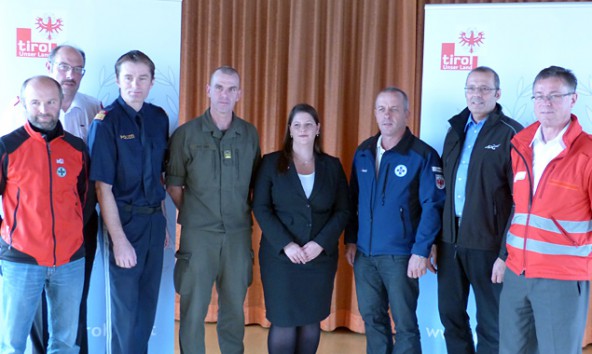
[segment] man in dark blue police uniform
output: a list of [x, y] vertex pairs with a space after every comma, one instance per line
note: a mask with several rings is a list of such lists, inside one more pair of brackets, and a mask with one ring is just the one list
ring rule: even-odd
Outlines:
[[111, 353], [146, 353], [154, 322], [162, 269], [166, 222], [161, 206], [165, 196], [162, 176], [169, 126], [167, 115], [162, 108], [144, 102], [153, 84], [155, 67], [150, 58], [140, 51], [134, 50], [122, 55], [115, 64], [116, 79], [120, 90], [120, 97], [96, 116], [90, 130], [88, 140], [92, 162], [90, 178], [95, 181], [101, 216], [109, 236], [109, 269], [111, 304], [110, 326], [112, 332]]

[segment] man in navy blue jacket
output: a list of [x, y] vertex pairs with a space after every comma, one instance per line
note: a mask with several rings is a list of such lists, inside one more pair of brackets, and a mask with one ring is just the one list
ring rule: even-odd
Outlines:
[[[434, 149], [413, 135], [407, 127], [409, 116], [408, 98], [404, 91], [394, 87], [387, 87], [378, 94], [375, 104], [375, 116], [380, 133], [364, 141], [357, 149], [354, 158], [350, 182], [350, 195], [354, 212], [346, 233], [346, 258], [354, 268], [359, 309], [365, 323], [368, 353], [421, 353], [420, 337], [416, 313], [419, 285], [418, 279], [426, 273], [430, 251], [435, 239], [441, 228], [441, 215], [445, 197], [441, 160]], [[388, 311], [390, 306], [396, 330], [396, 341], [394, 344], [390, 317]]]

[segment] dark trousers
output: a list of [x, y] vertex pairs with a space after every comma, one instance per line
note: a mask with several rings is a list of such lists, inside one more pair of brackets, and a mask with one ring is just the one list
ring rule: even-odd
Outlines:
[[180, 312], [179, 345], [182, 354], [205, 354], [205, 329], [204, 322], [211, 299], [212, 287], [215, 283], [218, 296], [218, 315], [217, 330], [220, 352], [226, 354], [235, 354], [244, 353], [244, 311], [243, 307], [247, 290], [252, 280], [253, 255], [251, 249], [251, 230], [226, 233], [216, 233], [184, 227], [181, 232], [180, 243], [174, 274], [176, 289], [180, 296]]
[[110, 324], [112, 333], [111, 344], [111, 354], [140, 354], [147, 353], [149, 340], [152, 334], [155, 318], [162, 273], [166, 220], [161, 210], [150, 214], [134, 213], [126, 211], [120, 208], [119, 213], [123, 228], [128, 240], [134, 248], [138, 262], [133, 268], [122, 268], [116, 265], [111, 244], [109, 259], [109, 282], [111, 302]]
[[[85, 269], [83, 290], [79, 315], [79, 323], [76, 343], [80, 348], [80, 354], [88, 354], [87, 323], [87, 300], [93, 263], [94, 263], [95, 255], [97, 247], [98, 215], [95, 210], [83, 230], [85, 249]], [[38, 309], [31, 329], [30, 336], [33, 354], [45, 354], [47, 349], [48, 339], [49, 341], [47, 306], [45, 292], [43, 290], [41, 304]]]
[[[480, 354], [499, 353], [499, 327], [498, 323], [499, 301], [502, 285], [492, 283], [491, 278], [493, 265], [498, 256], [498, 252], [462, 248], [449, 243], [440, 243], [438, 247], [438, 274], [438, 303], [440, 318], [445, 330], [444, 334], [448, 353], [463, 354], [472, 354], [476, 352]], [[468, 315], [466, 311], [470, 287], [473, 288], [476, 303], [477, 333], [477, 349], [476, 351]]]
[[[368, 354], [418, 354], [422, 352], [421, 348], [420, 335], [416, 313], [419, 290], [419, 280], [407, 277], [407, 270], [410, 256], [381, 255], [377, 256], [367, 256], [358, 250], [355, 258], [354, 269], [358, 306], [365, 325]], [[393, 334], [389, 312], [389, 306], [395, 325], [395, 339], [393, 342]]]

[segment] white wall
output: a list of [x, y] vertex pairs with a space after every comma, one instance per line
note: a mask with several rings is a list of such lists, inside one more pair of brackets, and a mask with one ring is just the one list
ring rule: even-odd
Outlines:
[[[0, 112], [4, 111], [15, 99], [24, 80], [32, 75], [45, 74], [45, 57], [52, 46], [65, 43], [77, 46], [84, 50], [87, 56], [86, 71], [79, 91], [94, 96], [107, 105], [117, 98], [118, 90], [115, 83], [114, 64], [119, 56], [132, 49], [138, 49], [149, 55], [156, 65], [155, 84], [147, 100], [164, 108], [168, 113], [172, 130], [176, 127], [178, 119], [181, 13], [181, 0], [105, 0], [101, 1], [85, 0], [2, 0], [0, 4], [0, 76], [2, 80], [0, 86]], [[170, 200], [168, 204], [169, 233], [172, 238], [172, 245], [164, 251], [165, 258], [156, 323], [150, 345], [150, 353], [173, 353], [174, 335], [174, 290], [172, 282], [172, 275], [174, 264], [175, 209]], [[94, 266], [88, 306], [89, 312], [89, 345], [92, 353], [105, 353], [105, 318], [104, 267], [101, 255], [97, 254]], [[54, 25], [58, 19], [62, 23], [50, 33], [38, 30], [46, 27], [50, 16]], [[8, 117], [0, 116], [0, 124]]]
[[[522, 4], [426, 5], [421, 117], [421, 138], [441, 152], [445, 135], [449, 127], [448, 120], [466, 107], [464, 87], [467, 74], [472, 67], [483, 65], [493, 68], [500, 75], [502, 95], [499, 101], [505, 113], [525, 126], [534, 122], [533, 105], [531, 100], [533, 79], [540, 70], [551, 65], [557, 65], [573, 70], [579, 81], [578, 88], [579, 98], [574, 110], [586, 132], [592, 132], [592, 41], [589, 36], [592, 16], [592, 3], [531, 3]], [[421, 294], [418, 312], [424, 353], [446, 353], [442, 327], [437, 313], [437, 290], [436, 277], [431, 274], [421, 280]], [[469, 308], [474, 331], [474, 303], [472, 299]], [[466, 44], [472, 30], [474, 34], [473, 49]], [[453, 43], [455, 60], [449, 54]], [[461, 41], [463, 31], [465, 41]]]

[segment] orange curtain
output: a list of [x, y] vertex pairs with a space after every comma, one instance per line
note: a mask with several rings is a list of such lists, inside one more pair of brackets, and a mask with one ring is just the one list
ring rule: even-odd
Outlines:
[[[519, 1], [390, 0], [184, 0], [182, 7], [182, 42], [180, 104], [179, 125], [202, 113], [209, 105], [205, 90], [211, 71], [220, 65], [232, 65], [241, 73], [242, 97], [236, 108], [237, 114], [256, 125], [260, 134], [262, 152], [267, 153], [279, 149], [289, 110], [295, 103], [306, 102], [316, 107], [321, 117], [323, 144], [324, 151], [340, 158], [348, 174], [355, 149], [360, 142], [377, 131], [372, 112], [375, 94], [386, 85], [396, 85], [409, 93], [412, 118], [409, 126], [414, 133], [419, 134], [424, 11], [424, 4], [515, 2]], [[352, 269], [341, 256], [337, 275], [331, 315], [321, 324], [324, 331], [343, 326], [357, 332], [363, 332], [363, 324], [357, 308]], [[258, 262], [255, 258], [253, 283], [249, 290], [245, 304], [246, 322], [267, 326]], [[207, 321], [216, 321], [217, 298], [214, 292]], [[253, 234], [253, 248], [257, 254], [261, 231], [255, 226]], [[584, 343], [592, 342], [592, 329], [588, 326]]]
[[[417, 46], [421, 33], [417, 21], [419, 4], [414, 1], [375, 0], [366, 2], [350, 0], [296, 0], [288, 1], [266, 0], [202, 0], [183, 2], [180, 124], [198, 115], [208, 107], [205, 88], [212, 70], [221, 65], [232, 65], [241, 73], [242, 98], [236, 108], [238, 115], [253, 123], [258, 128], [263, 154], [279, 149], [285, 128], [288, 112], [295, 103], [306, 102], [316, 107], [321, 117], [323, 146], [327, 153], [340, 157], [348, 175], [353, 154], [358, 143], [376, 132], [372, 109], [376, 92], [388, 85], [396, 85], [410, 93], [411, 105], [417, 113], [419, 105], [417, 86], [421, 61], [417, 53]], [[341, 256], [336, 280], [332, 314], [322, 325], [323, 330], [332, 330], [342, 325], [358, 332], [363, 331], [363, 324], [358, 312], [354, 290], [352, 269]], [[254, 270], [254, 281], [248, 292], [245, 310], [247, 323], [266, 324], [258, 262], [256, 258]], [[215, 292], [207, 320], [215, 322], [217, 309]], [[253, 233], [253, 247], [257, 254], [261, 231], [256, 226]], [[416, 133], [419, 125], [416, 114], [411, 124]]]

